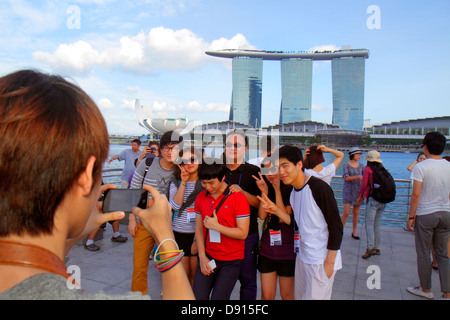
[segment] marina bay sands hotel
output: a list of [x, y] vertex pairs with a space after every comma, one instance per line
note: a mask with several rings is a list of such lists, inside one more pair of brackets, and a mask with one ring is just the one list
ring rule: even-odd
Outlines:
[[312, 97], [312, 68], [314, 60], [331, 60], [332, 78], [332, 97], [333, 105], [332, 124], [338, 125], [343, 129], [351, 129], [362, 130], [364, 122], [364, 95], [365, 61], [369, 56], [369, 51], [365, 49], [346, 49], [333, 51], [290, 53], [275, 51], [247, 50], [233, 50], [210, 51], [205, 53], [211, 56], [232, 59], [232, 95], [230, 113], [230, 120], [250, 125], [255, 128], [261, 128], [262, 103], [262, 73], [264, 60], [276, 60], [281, 61], [281, 93], [280, 124], [299, 121], [306, 121], [311, 120]]

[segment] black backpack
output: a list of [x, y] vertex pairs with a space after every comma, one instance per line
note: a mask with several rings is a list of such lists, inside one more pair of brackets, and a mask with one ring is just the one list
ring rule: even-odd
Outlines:
[[[381, 165], [376, 167], [372, 167], [373, 173], [373, 184], [374, 184], [371, 195], [374, 199], [381, 203], [389, 203], [395, 200], [396, 192], [396, 187], [395, 182], [391, 174]], [[378, 187], [374, 185], [380, 185]]]

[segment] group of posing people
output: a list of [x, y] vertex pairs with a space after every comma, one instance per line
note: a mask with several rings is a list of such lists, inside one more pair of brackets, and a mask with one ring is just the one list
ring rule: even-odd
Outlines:
[[[205, 158], [203, 151], [192, 146], [181, 148], [182, 137], [173, 132], [166, 132], [160, 139], [160, 157], [139, 163], [131, 181], [130, 188], [141, 188], [146, 185], [151, 185], [167, 197], [172, 209], [172, 225], [176, 242], [184, 253], [181, 263], [184, 267], [196, 298], [202, 300], [211, 299], [228, 300], [238, 280], [240, 281], [240, 300], [255, 300], [257, 295], [257, 269], [261, 275], [261, 299], [275, 299], [278, 281], [280, 285], [280, 294], [283, 299], [330, 299], [335, 272], [342, 267], [340, 252], [343, 228], [334, 194], [329, 183], [344, 154], [322, 146], [309, 148], [304, 159], [301, 149], [291, 146], [277, 147], [276, 142], [268, 136], [261, 139], [261, 158], [255, 161], [259, 166], [245, 162], [245, 155], [248, 149], [248, 139], [242, 131], [231, 131], [226, 136], [223, 156], [219, 159]], [[148, 292], [147, 274], [150, 256], [155, 242], [138, 219], [130, 215], [129, 230], [134, 239], [132, 291]], [[315, 154], [329, 151], [337, 154], [338, 161], [325, 168], [315, 158]], [[305, 174], [302, 163], [309, 163], [311, 174]], [[311, 175], [322, 175], [331, 178], [326, 182]], [[262, 225], [262, 234], [260, 240], [258, 217]]]
[[[343, 233], [343, 224], [332, 188], [323, 178], [332, 174], [342, 160], [342, 154], [336, 152], [336, 159], [330, 166], [322, 167], [322, 160], [308, 164], [315, 156], [315, 151], [334, 152], [323, 146], [309, 148], [304, 155], [298, 147], [265, 148], [271, 154], [264, 154], [259, 167], [244, 161], [248, 145], [245, 135], [232, 131], [226, 135], [224, 156], [220, 159], [205, 158], [199, 149], [178, 147], [182, 139], [170, 132], [162, 136], [160, 143], [160, 157], [142, 158], [131, 179], [131, 188], [144, 188], [152, 195], [147, 209], [134, 208], [129, 218], [129, 230], [134, 239], [132, 292], [117, 296], [101, 293], [91, 294], [81, 289], [64, 265], [63, 259], [74, 243], [84, 238], [105, 223], [122, 219], [124, 212], [102, 213], [99, 201], [100, 195], [115, 186], [102, 184], [102, 166], [108, 156], [109, 142], [107, 127], [99, 109], [89, 96], [77, 86], [58, 76], [53, 76], [30, 70], [22, 70], [0, 78], [0, 164], [1, 183], [0, 191], [0, 299], [147, 299], [149, 257], [155, 246], [154, 260], [161, 275], [163, 299], [229, 299], [236, 282], [240, 280], [240, 299], [255, 300], [257, 287], [257, 268], [261, 274], [262, 299], [273, 299], [279, 279], [282, 299], [330, 299], [335, 275], [342, 266], [340, 249]], [[444, 298], [448, 298], [449, 288], [447, 245], [450, 231], [449, 189], [450, 164], [440, 158], [446, 142], [442, 134], [432, 133], [424, 137], [424, 149], [427, 159], [413, 168], [413, 187], [409, 225], [414, 224], [421, 287], [407, 288], [411, 293], [431, 298], [430, 247], [433, 242], [439, 268]], [[358, 199], [371, 198], [373, 191], [365, 192], [364, 179], [372, 180], [370, 173], [377, 169], [365, 167]], [[365, 156], [368, 162], [381, 163], [378, 153], [371, 151]], [[368, 256], [376, 254], [377, 236], [375, 231], [373, 248], [368, 248]], [[259, 240], [258, 216], [263, 222], [263, 233]], [[59, 145], [59, 153], [54, 152], [54, 145]], [[29, 158], [34, 161], [11, 161]], [[356, 156], [361, 152], [350, 150]]]

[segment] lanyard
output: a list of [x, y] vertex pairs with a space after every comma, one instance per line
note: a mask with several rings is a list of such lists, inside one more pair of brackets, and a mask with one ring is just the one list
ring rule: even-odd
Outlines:
[[[242, 173], [241, 171], [239, 178], [239, 180], [238, 185], [241, 186]], [[225, 180], [228, 184], [229, 182], [228, 180], [227, 182], [227, 177]], [[230, 173], [232, 173], [231, 170]]]

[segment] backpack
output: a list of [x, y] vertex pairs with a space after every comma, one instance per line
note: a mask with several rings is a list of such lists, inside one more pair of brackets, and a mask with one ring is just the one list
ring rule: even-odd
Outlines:
[[[381, 165], [380, 166], [372, 168], [373, 172], [373, 186], [371, 186], [372, 190], [371, 196], [377, 201], [381, 203], [389, 203], [395, 200], [396, 192], [396, 187], [395, 182], [391, 174]], [[380, 185], [378, 187], [374, 185]]]

